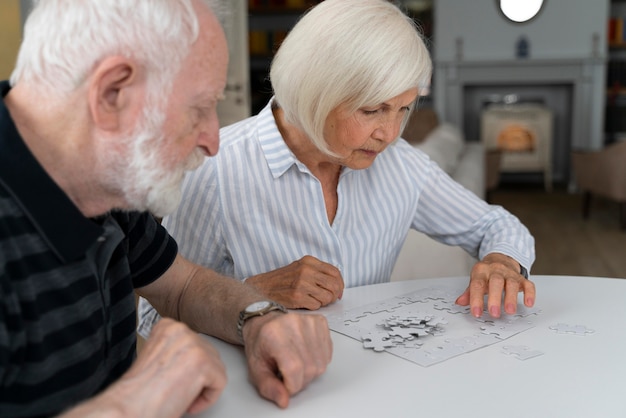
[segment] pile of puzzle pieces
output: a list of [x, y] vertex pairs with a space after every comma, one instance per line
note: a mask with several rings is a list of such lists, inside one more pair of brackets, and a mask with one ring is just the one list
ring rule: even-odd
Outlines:
[[416, 340], [419, 336], [434, 335], [439, 335], [444, 332], [440, 325], [447, 324], [447, 321], [443, 317], [436, 318], [432, 315], [427, 313], [421, 313], [408, 317], [400, 317], [396, 315], [386, 318], [384, 322], [378, 325], [382, 330], [375, 332], [370, 332], [361, 336], [365, 348], [371, 348], [375, 351], [383, 351], [388, 348], [398, 345], [408, 345], [418, 347], [424, 343], [420, 340]]

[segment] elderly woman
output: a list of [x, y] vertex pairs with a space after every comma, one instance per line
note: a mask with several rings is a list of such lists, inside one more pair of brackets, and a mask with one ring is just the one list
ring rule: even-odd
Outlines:
[[[455, 182], [423, 153], [398, 137], [420, 94], [428, 87], [431, 71], [430, 56], [413, 21], [386, 0], [326, 0], [309, 11], [292, 29], [275, 56], [270, 75], [275, 96], [258, 115], [221, 129], [221, 152], [184, 180], [183, 202], [177, 212], [164, 219], [164, 225], [180, 244], [181, 253], [192, 260], [233, 276], [264, 292], [267, 296], [291, 308], [317, 309], [340, 298], [344, 288], [388, 281], [410, 227], [441, 242], [460, 246], [480, 259], [471, 271], [469, 287], [456, 302], [471, 307], [472, 315], [481, 316], [486, 293], [489, 313], [496, 318], [501, 314], [503, 291], [505, 312], [515, 313], [518, 292], [524, 292], [524, 304], [534, 305], [535, 285], [524, 276], [534, 261], [534, 239], [518, 219], [500, 207], [489, 205]], [[140, 332], [146, 333], [158, 315], [142, 300]]]

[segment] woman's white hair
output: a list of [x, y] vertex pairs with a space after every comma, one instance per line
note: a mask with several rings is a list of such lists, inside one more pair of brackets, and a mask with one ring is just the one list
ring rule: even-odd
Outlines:
[[321, 151], [333, 156], [323, 136], [324, 125], [328, 114], [340, 104], [345, 104], [353, 111], [365, 106], [375, 106], [414, 87], [423, 93], [429, 86], [432, 66], [429, 54], [416, 23], [388, 0], [325, 0], [310, 10], [301, 18], [282, 43], [273, 60], [270, 72], [270, 78], [277, 103], [283, 110], [287, 121], [302, 130]]
[[[26, 21], [23, 40], [14, 70], [10, 80], [12, 86], [18, 83], [35, 83], [48, 92], [62, 97], [75, 89], [83, 83], [100, 60], [110, 55], [120, 55], [135, 59], [147, 70], [149, 99], [162, 102], [171, 89], [171, 83], [199, 32], [199, 23], [191, 0], [38, 0]], [[217, 0], [203, 0], [214, 12], [218, 14]]]

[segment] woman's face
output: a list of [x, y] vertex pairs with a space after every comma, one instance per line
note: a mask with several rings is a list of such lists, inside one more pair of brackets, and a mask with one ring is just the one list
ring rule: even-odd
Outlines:
[[354, 169], [361, 169], [368, 168], [382, 151], [399, 136], [402, 122], [406, 114], [417, 97], [418, 89], [409, 90], [382, 103], [373, 106], [360, 108], [355, 112], [348, 110], [347, 106], [341, 105], [334, 109], [327, 117], [324, 129], [324, 137], [331, 150], [340, 156], [341, 165]]

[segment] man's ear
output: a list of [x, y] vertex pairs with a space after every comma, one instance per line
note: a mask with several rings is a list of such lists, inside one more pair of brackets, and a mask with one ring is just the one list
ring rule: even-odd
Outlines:
[[[137, 67], [133, 61], [127, 58], [119, 56], [106, 58], [98, 64], [91, 77], [89, 88], [89, 106], [93, 122], [98, 128], [107, 131], [112, 131], [123, 129], [122, 125], [125, 119], [133, 114], [142, 101], [143, 89], [137, 73]], [[131, 111], [131, 115], [126, 114]]]

